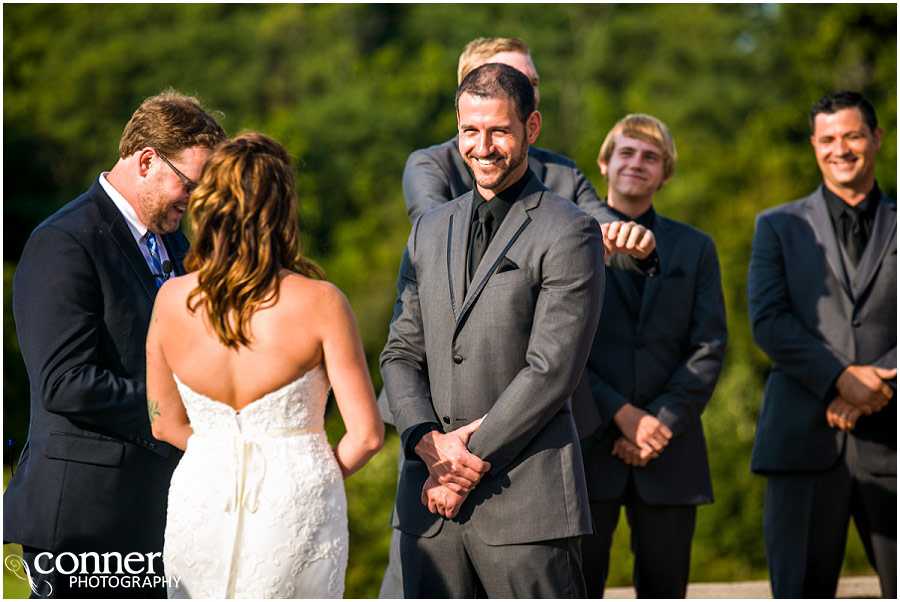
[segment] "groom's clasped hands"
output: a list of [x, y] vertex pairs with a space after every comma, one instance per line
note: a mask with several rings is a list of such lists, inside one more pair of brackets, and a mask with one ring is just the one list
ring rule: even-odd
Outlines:
[[443, 434], [436, 430], [425, 434], [416, 446], [415, 451], [425, 463], [430, 474], [423, 487], [421, 501], [431, 512], [449, 519], [456, 517], [467, 496], [491, 467], [489, 462], [484, 461], [468, 451], [467, 444], [470, 437], [481, 426], [484, 416], [449, 433]]

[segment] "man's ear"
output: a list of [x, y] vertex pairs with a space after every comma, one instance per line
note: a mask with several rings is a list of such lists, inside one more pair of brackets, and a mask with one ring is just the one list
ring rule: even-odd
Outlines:
[[527, 140], [529, 145], [533, 144], [536, 140], [540, 132], [542, 121], [542, 117], [538, 110], [534, 110], [525, 121]]
[[147, 147], [137, 152], [137, 168], [141, 177], [146, 177], [153, 161], [157, 155], [156, 151], [152, 147]]
[[608, 174], [608, 164], [602, 161], [603, 160], [598, 160], [598, 164], [600, 168], [601, 172], [601, 173], [605, 178]]

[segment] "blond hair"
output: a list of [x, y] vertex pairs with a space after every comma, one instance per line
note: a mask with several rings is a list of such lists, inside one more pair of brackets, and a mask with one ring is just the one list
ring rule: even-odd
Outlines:
[[218, 338], [228, 347], [250, 346], [249, 319], [262, 304], [277, 298], [282, 268], [292, 269], [306, 276], [324, 278], [323, 270], [301, 255], [296, 195], [290, 157], [285, 148], [271, 138], [255, 132], [246, 132], [219, 146], [205, 165], [197, 188], [190, 197], [189, 206], [195, 233], [194, 241], [184, 263], [186, 269], [198, 272], [198, 285], [187, 297], [188, 310], [194, 312], [202, 305]]
[[529, 57], [530, 53], [529, 47], [520, 39], [514, 38], [481, 37], [468, 43], [460, 56], [458, 66], [458, 84], [461, 84], [467, 74], [482, 64], [491, 57], [502, 52], [518, 52]]
[[619, 134], [658, 146], [663, 152], [664, 180], [668, 180], [672, 176], [677, 156], [674, 141], [666, 125], [657, 118], [644, 114], [629, 114], [617, 122], [607, 135], [600, 149], [598, 157], [598, 163], [609, 164], [615, 149], [615, 136]]

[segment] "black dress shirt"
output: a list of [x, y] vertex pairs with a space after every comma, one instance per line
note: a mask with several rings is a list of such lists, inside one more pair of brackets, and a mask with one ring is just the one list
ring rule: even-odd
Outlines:
[[[629, 272], [629, 275], [642, 296], [644, 287], [646, 277], [651, 277], [658, 274], [658, 269], [659, 257], [655, 247], [649, 256], [637, 261], [639, 266], [648, 276]], [[635, 219], [628, 216], [614, 208], [608, 205], [608, 201], [604, 200], [610, 210], [624, 221], [634, 221], [652, 232], [655, 219], [655, 211], [652, 205], [642, 214]]]
[[[474, 238], [473, 233], [478, 224], [478, 212], [481, 205], [486, 203], [493, 218], [493, 224], [488, 243], [496, 233], [512, 206], [519, 198], [523, 190], [530, 180], [533, 174], [529, 167], [521, 178], [513, 184], [496, 195], [491, 201], [485, 200], [479, 192], [477, 186], [473, 190], [473, 199], [472, 212], [470, 219], [472, 223], [469, 232], [468, 246], [470, 256], [473, 252]], [[476, 265], [469, 271], [469, 281], [475, 270]]]
[[873, 188], [860, 203], [855, 206], [849, 205], [826, 186], [823, 186], [823, 193], [837, 238], [849, 258], [856, 265], [870, 237], [881, 195], [877, 182]]

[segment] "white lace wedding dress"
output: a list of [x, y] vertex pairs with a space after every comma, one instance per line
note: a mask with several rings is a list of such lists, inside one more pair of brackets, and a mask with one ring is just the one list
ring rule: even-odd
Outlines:
[[194, 431], [171, 481], [163, 558], [169, 583], [169, 598], [340, 598], [343, 594], [348, 548], [346, 501], [341, 474], [323, 430], [325, 405], [330, 386], [321, 364], [293, 382], [256, 400], [241, 411], [195, 392], [175, 378]]

